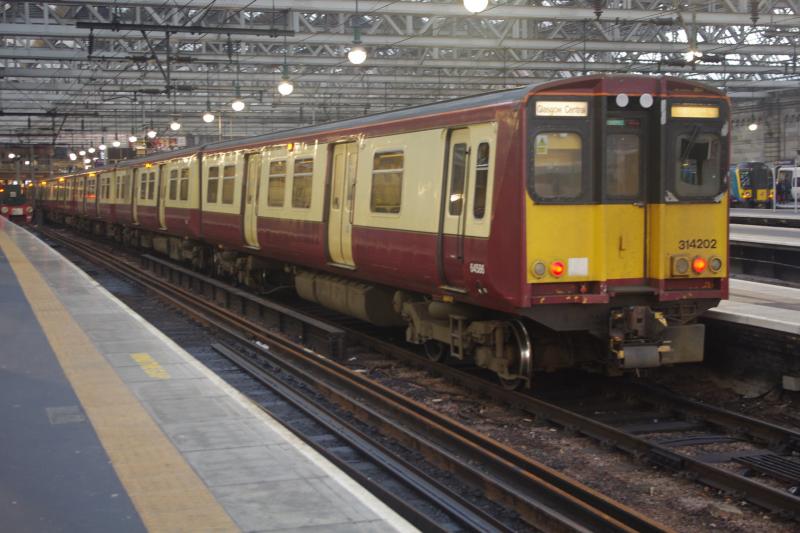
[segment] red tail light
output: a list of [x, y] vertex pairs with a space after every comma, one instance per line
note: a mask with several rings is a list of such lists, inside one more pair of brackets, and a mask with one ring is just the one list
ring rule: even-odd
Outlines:
[[556, 261], [550, 264], [550, 272], [553, 276], [557, 277], [561, 277], [565, 270], [565, 266], [563, 262], [559, 261]]
[[707, 262], [704, 258], [700, 257], [695, 257], [692, 263], [692, 269], [698, 274], [702, 273], [707, 267]]

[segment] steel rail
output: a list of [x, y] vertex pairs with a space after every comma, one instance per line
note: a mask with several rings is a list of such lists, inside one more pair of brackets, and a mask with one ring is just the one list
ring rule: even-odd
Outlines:
[[[411, 351], [354, 330], [343, 327], [350, 339], [357, 339], [369, 348], [400, 359], [407, 363], [447, 377], [458, 384], [498, 401], [514, 406], [534, 416], [590, 437], [608, 446], [617, 448], [637, 458], [672, 470], [685, 472], [694, 480], [756, 504], [764, 508], [800, 520], [800, 498], [787, 492], [783, 492], [730, 471], [724, 470], [645, 439], [527, 394], [503, 389], [483, 378], [443, 364], [430, 361]], [[691, 407], [695, 416], [702, 416], [722, 426], [733, 427], [735, 434], [738, 428], [750, 427], [753, 435], [763, 436], [769, 431], [773, 443], [776, 438], [776, 431], [781, 430], [777, 442], [796, 443], [797, 433], [785, 428], [752, 419], [746, 416], [697, 403]]]
[[[357, 416], [423, 454], [429, 461], [452, 472], [469, 484], [481, 488], [489, 499], [514, 509], [528, 522], [546, 531], [666, 531], [666, 527], [594, 490], [566, 477], [560, 473], [419, 404], [330, 360], [313, 353], [281, 335], [266, 331], [262, 326], [213, 302], [128, 265], [111, 256], [104, 265], [147, 286], [204, 322], [217, 327], [223, 323], [249, 337], [267, 344], [273, 349], [264, 355], [271, 357], [271, 362], [298, 376], [314, 376], [310, 382], [321, 394], [353, 411]], [[103, 253], [94, 247], [69, 242], [56, 237], [92, 261], [100, 261]], [[271, 353], [277, 348], [280, 354]]]

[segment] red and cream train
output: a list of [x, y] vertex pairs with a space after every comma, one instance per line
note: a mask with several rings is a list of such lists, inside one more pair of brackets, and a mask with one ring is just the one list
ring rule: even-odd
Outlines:
[[407, 341], [424, 344], [432, 359], [447, 354], [495, 371], [507, 385], [529, 384], [533, 371], [583, 365], [613, 372], [702, 359], [704, 331], [695, 318], [727, 295], [727, 204], [725, 180], [729, 151], [729, 101], [719, 91], [696, 83], [663, 77], [595, 76], [558, 81], [252, 138], [158, 154], [48, 181], [41, 189], [42, 205], [50, 219], [79, 226], [131, 245], [154, 249], [197, 268], [228, 276], [255, 288], [290, 277], [300, 296], [379, 325], [405, 325]]

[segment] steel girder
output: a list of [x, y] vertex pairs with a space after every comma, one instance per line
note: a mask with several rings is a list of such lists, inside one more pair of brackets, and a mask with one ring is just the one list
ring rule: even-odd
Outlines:
[[[797, 86], [796, 61], [800, 0], [761, 0], [756, 18], [747, 0], [677, 2], [665, 7], [660, 0], [607, 0], [598, 15], [591, 0], [542, 0], [536, 7], [524, 0], [494, 2], [481, 14], [470, 16], [459, 2], [418, 1], [414, 2], [361, 1], [357, 17], [354, 2], [335, 0], [274, 0], [244, 0], [182, 0], [176, 3], [159, 0], [0, 3], [0, 103], [6, 111], [24, 110], [78, 112], [82, 109], [102, 109], [101, 115], [117, 112], [118, 120], [134, 120], [139, 129], [152, 118], [166, 128], [165, 118], [176, 111], [188, 127], [201, 127], [200, 116], [209, 103], [220, 111], [231, 99], [237, 79], [251, 106], [225, 134], [248, 134], [261, 125], [270, 130], [325, 119], [317, 110], [336, 108], [339, 118], [491, 90], [592, 72], [669, 73], [706, 81], [749, 97]], [[283, 28], [296, 32], [287, 41], [262, 36], [206, 34], [177, 34], [149, 33], [150, 45], [135, 31], [86, 30], [75, 28], [76, 22], [115, 22], [253, 29]], [[361, 67], [350, 66], [344, 58], [353, 38], [353, 25], [358, 25], [370, 57]], [[285, 60], [296, 90], [290, 97], [281, 97], [274, 91]], [[27, 118], [5, 116], [1, 135], [29, 127]], [[266, 113], [282, 109], [281, 120], [266, 121], [245, 115]], [[705, 57], [686, 64], [681, 58], [690, 47], [701, 51]], [[83, 130], [100, 128], [98, 117], [83, 117]], [[146, 101], [144, 119], [125, 108]], [[169, 64], [169, 86], [163, 72]], [[65, 131], [78, 119], [70, 117]]]

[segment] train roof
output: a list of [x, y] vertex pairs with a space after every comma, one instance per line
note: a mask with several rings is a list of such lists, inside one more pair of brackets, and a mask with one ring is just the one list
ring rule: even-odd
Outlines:
[[[555, 80], [486, 93], [374, 114], [361, 117], [278, 131], [256, 136], [189, 147], [167, 152], [160, 152], [141, 157], [118, 162], [116, 166], [124, 168], [148, 162], [161, 161], [191, 156], [199, 152], [218, 152], [246, 147], [263, 145], [293, 137], [304, 137], [336, 130], [345, 130], [439, 114], [443, 114], [470, 109], [513, 104], [523, 102], [529, 94], [554, 89], [562, 89], [578, 88], [591, 93], [591, 88], [610, 80], [626, 81], [660, 80], [673, 87], [700, 89], [714, 95], [724, 96], [723, 92], [713, 87], [695, 81], [665, 76], [648, 76], [636, 74], [616, 75], [600, 74]], [[94, 170], [100, 172], [113, 170], [114, 166]]]

